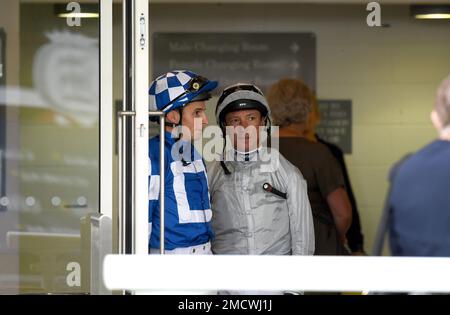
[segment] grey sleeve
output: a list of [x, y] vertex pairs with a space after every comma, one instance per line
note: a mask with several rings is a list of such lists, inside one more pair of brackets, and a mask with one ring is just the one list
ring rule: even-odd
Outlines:
[[213, 193], [215, 189], [215, 183], [219, 175], [220, 169], [217, 167], [220, 167], [218, 163], [215, 161], [211, 162], [206, 163], [206, 173], [208, 181], [208, 185], [210, 197], [211, 198]]
[[288, 171], [289, 176], [286, 176], [287, 184], [287, 201], [289, 214], [292, 249], [292, 255], [314, 255], [315, 243], [314, 228], [312, 216], [312, 212], [307, 192], [307, 184], [300, 171], [296, 167], [292, 166]]

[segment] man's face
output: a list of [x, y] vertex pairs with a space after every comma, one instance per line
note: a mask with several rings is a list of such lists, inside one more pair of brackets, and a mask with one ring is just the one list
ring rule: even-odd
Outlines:
[[199, 139], [202, 135], [202, 129], [208, 125], [208, 120], [206, 114], [206, 108], [205, 101], [198, 101], [190, 103], [183, 108], [182, 119], [183, 119], [182, 124], [189, 129], [191, 137], [187, 140], [194, 140]]
[[249, 109], [247, 110], [241, 110], [227, 113], [225, 117], [225, 121], [227, 128], [234, 127], [232, 133], [233, 145], [236, 150], [243, 152], [247, 152], [252, 151], [258, 148], [259, 142], [259, 127], [263, 126], [263, 122], [261, 114], [258, 110], [254, 109]]

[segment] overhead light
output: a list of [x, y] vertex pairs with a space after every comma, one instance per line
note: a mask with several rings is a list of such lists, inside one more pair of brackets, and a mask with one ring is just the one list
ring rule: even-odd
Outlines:
[[418, 19], [450, 19], [450, 14], [434, 13], [432, 14], [419, 14], [415, 15], [415, 18]]
[[87, 13], [81, 12], [79, 13], [62, 13], [58, 14], [58, 17], [65, 18], [98, 18], [100, 14], [96, 13]]
[[72, 10], [68, 10], [66, 4], [55, 4], [54, 7], [54, 11], [56, 16], [63, 18], [98, 18], [99, 16], [99, 8], [98, 4], [92, 4], [81, 3], [80, 6], [80, 12], [73, 12]]
[[417, 19], [450, 19], [450, 5], [411, 5], [410, 7], [412, 16]]

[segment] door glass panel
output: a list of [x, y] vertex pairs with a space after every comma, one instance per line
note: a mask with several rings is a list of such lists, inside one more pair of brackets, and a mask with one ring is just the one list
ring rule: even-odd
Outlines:
[[[99, 36], [98, 3], [85, 4], [81, 1], [67, 8], [69, 2], [56, 4], [11, 0], [1, 0], [0, 5], [0, 47], [1, 54], [0, 105], [0, 293], [89, 293], [89, 261], [90, 245], [82, 224], [90, 213], [98, 213], [99, 175]], [[89, 18], [64, 17], [68, 12], [88, 13]]]

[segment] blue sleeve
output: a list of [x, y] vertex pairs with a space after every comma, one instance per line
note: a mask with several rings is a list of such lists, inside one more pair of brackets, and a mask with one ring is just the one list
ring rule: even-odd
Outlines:
[[[160, 184], [160, 166], [159, 147], [160, 143], [158, 138], [154, 138], [150, 140], [149, 147], [149, 177], [148, 186], [149, 212], [149, 223], [153, 222], [153, 218], [155, 211], [159, 211]], [[167, 174], [170, 167], [169, 163], [170, 159], [169, 158], [170, 152], [169, 148], [165, 147], [165, 174]]]

